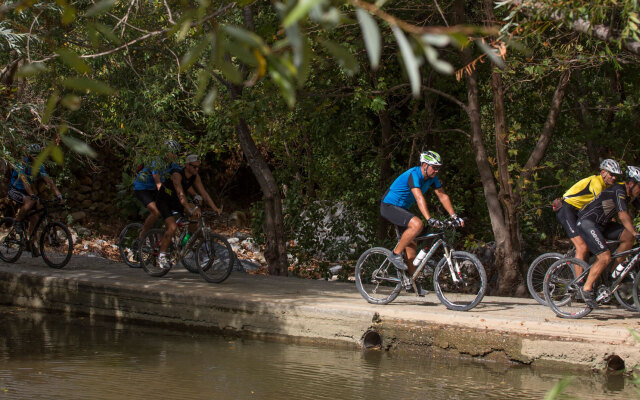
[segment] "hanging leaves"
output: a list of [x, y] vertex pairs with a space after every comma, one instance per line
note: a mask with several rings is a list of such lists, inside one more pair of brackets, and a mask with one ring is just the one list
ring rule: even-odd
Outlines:
[[373, 71], [378, 69], [381, 53], [381, 36], [377, 24], [371, 15], [365, 10], [358, 8], [356, 11], [358, 21], [362, 30], [362, 34]]
[[419, 68], [419, 62], [415, 55], [411, 46], [403, 31], [398, 26], [392, 26], [392, 31], [398, 43], [404, 63], [410, 82], [413, 96], [417, 98], [420, 94], [421, 84], [421, 78]]

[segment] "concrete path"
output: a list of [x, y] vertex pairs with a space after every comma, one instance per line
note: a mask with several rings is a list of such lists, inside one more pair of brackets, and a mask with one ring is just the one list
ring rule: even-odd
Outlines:
[[40, 258], [32, 259], [26, 252], [16, 264], [0, 263], [0, 303], [44, 309], [114, 317], [119, 319], [178, 325], [258, 336], [278, 337], [291, 341], [310, 341], [361, 347], [364, 333], [373, 329], [381, 339], [383, 348], [392, 351], [419, 351], [436, 354], [445, 353], [492, 360], [539, 364], [560, 362], [588, 368], [603, 369], [612, 360], [622, 360], [627, 370], [640, 365], [640, 345], [631, 335], [630, 330], [640, 331], [640, 314], [613, 307], [605, 307], [580, 320], [558, 319], [549, 308], [541, 306], [531, 299], [487, 297], [474, 309], [468, 312], [453, 312], [441, 305], [435, 294], [430, 292], [424, 299], [404, 293], [391, 304], [383, 306], [369, 305], [358, 293], [354, 284], [290, 278], [257, 276], [234, 272], [223, 284], [210, 284], [181, 267], [176, 267], [163, 278], [150, 278], [143, 270], [97, 258], [74, 256], [68, 266], [61, 270], [49, 269]]

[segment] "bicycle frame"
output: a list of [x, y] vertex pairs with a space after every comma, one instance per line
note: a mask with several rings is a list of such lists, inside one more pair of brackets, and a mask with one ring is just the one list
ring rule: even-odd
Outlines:
[[[205, 222], [203, 213], [198, 220], [190, 220], [183, 217], [179, 218], [177, 222], [179, 228], [174, 235], [172, 239], [178, 250], [176, 254], [175, 262], [182, 260], [193, 247], [197, 240], [201, 238], [208, 239], [208, 229]], [[195, 223], [199, 224], [184, 246], [178, 246], [177, 240], [179, 240], [184, 230], [188, 230], [182, 228]]]

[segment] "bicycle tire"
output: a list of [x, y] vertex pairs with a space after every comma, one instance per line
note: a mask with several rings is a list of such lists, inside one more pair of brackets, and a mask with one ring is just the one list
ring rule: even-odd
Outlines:
[[[633, 268], [625, 277], [620, 284], [618, 288], [614, 293], [614, 296], [619, 304], [627, 310], [632, 311], [640, 311], [640, 309], [636, 307], [634, 300], [633, 289], [633, 283], [635, 279], [639, 272], [637, 268]], [[606, 271], [602, 273], [607, 273]]]
[[487, 287], [487, 281], [486, 272], [482, 264], [475, 256], [470, 253], [462, 251], [452, 251], [451, 258], [460, 270], [457, 273], [457, 277], [454, 279], [445, 256], [439, 262], [434, 272], [433, 278], [434, 284], [434, 289], [440, 301], [449, 309], [459, 311], [467, 311], [475, 307], [484, 297]]
[[545, 253], [539, 256], [531, 263], [527, 272], [527, 285], [530, 295], [539, 303], [545, 306], [548, 305], [544, 298], [544, 293], [543, 289], [544, 277], [549, 267], [556, 261], [564, 257], [564, 255], [559, 253], [552, 252], [548, 253]]
[[47, 224], [40, 235], [39, 246], [41, 255], [45, 263], [51, 268], [60, 269], [67, 265], [73, 253], [73, 242], [71, 234], [66, 225], [60, 222], [52, 222]]
[[138, 244], [138, 249], [134, 248], [133, 243], [138, 239], [140, 232], [143, 228], [143, 224], [135, 222], [134, 223], [130, 223], [123, 228], [118, 237], [118, 247], [121, 258], [130, 268], [141, 268], [139, 260], [139, 241]]
[[590, 313], [592, 309], [584, 303], [580, 295], [577, 284], [572, 282], [576, 279], [573, 264], [579, 264], [584, 271], [590, 270], [590, 266], [582, 260], [574, 258], [564, 258], [557, 261], [550, 266], [545, 276], [544, 287], [545, 300], [557, 316], [561, 318], [576, 319], [582, 318]]
[[195, 250], [191, 250], [186, 253], [182, 259], [181, 262], [185, 269], [192, 273], [199, 273], [199, 269], [198, 264], [196, 257], [195, 249], [198, 247], [199, 243], [192, 247]]
[[231, 274], [236, 257], [227, 239], [220, 235], [213, 233], [209, 233], [209, 239], [202, 238], [197, 245], [195, 249], [196, 263], [198, 271], [204, 280], [210, 283], [220, 283], [226, 280]]
[[390, 250], [380, 247], [375, 247], [365, 251], [358, 259], [355, 269], [355, 279], [356, 287], [364, 299], [369, 303], [382, 305], [387, 304], [394, 300], [399, 294], [402, 288], [399, 272], [388, 258], [391, 254]]
[[24, 243], [23, 234], [16, 232], [13, 226], [14, 222], [14, 218], [4, 217], [0, 223], [0, 260], [9, 263], [14, 263], [19, 259], [24, 249]]
[[633, 284], [632, 293], [633, 291], [633, 299], [636, 309], [636, 310], [640, 310], [640, 287], [639, 289], [640, 283], [640, 273], [636, 273]]
[[157, 277], [161, 277], [165, 275], [169, 272], [170, 268], [164, 269], [158, 267], [156, 263], [159, 252], [159, 247], [160, 241], [165, 232], [163, 229], [150, 229], [143, 237], [140, 244], [140, 264], [144, 271], [148, 273], [150, 276]]

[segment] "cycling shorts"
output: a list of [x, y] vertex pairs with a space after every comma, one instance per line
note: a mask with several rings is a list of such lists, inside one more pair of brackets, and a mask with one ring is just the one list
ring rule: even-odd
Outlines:
[[23, 190], [17, 189], [13, 187], [11, 187], [8, 192], [8, 197], [12, 200], [19, 204], [24, 204], [24, 198], [29, 196], [27, 192]]
[[380, 209], [380, 213], [382, 217], [383, 217], [393, 224], [398, 226], [401, 228], [407, 228], [410, 221], [415, 215], [409, 211], [403, 208], [387, 203], [381, 202]]
[[619, 240], [624, 228], [622, 225], [616, 222], [612, 222], [603, 227], [599, 225], [595, 222], [587, 218], [578, 220], [577, 227], [581, 237], [582, 237], [591, 253], [596, 256], [604, 252], [609, 250], [606, 243], [606, 240]]
[[174, 216], [175, 213], [184, 213], [184, 208], [178, 199], [172, 196], [166, 195], [161, 191], [156, 199], [156, 204], [159, 211], [163, 219], [166, 219], [170, 217]]
[[148, 204], [156, 201], [156, 197], [158, 192], [157, 190], [134, 190], [134, 194], [137, 199], [146, 207]]
[[562, 226], [567, 236], [571, 239], [579, 235], [576, 224], [577, 224], [577, 220], [578, 210], [573, 206], [567, 203], [563, 199], [563, 205], [556, 213], [556, 217], [559, 222]]

